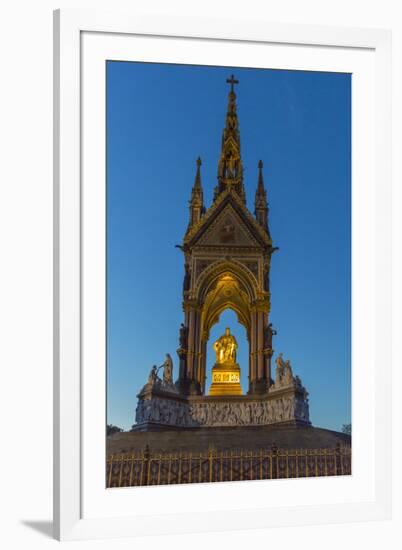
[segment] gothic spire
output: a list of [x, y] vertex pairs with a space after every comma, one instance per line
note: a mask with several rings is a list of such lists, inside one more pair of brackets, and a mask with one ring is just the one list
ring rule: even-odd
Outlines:
[[223, 131], [221, 151], [220, 159], [218, 163], [218, 184], [215, 190], [215, 198], [223, 191], [227, 189], [236, 191], [245, 204], [245, 193], [243, 183], [243, 168], [240, 153], [240, 139], [238, 119], [237, 115], [236, 96], [233, 85], [238, 84], [233, 75], [226, 81], [231, 85], [228, 97], [228, 104], [225, 127]]
[[201, 159], [199, 156], [196, 162], [197, 167], [196, 170], [196, 174], [194, 184], [192, 190], [190, 204], [190, 215], [189, 228], [198, 222], [205, 211], [205, 208], [203, 202], [203, 191], [201, 181], [201, 175], [200, 170], [201, 164]]
[[269, 233], [268, 224], [268, 211], [267, 196], [263, 180], [263, 163], [260, 159], [258, 166], [259, 171], [257, 188], [255, 196], [255, 216], [258, 223]]

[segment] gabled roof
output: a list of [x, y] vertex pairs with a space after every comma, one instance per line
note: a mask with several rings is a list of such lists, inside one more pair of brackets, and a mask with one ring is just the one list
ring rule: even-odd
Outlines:
[[[230, 246], [233, 239], [230, 238], [231, 224], [236, 228], [232, 232], [237, 234], [235, 240], [240, 240], [246, 247], [246, 234], [250, 242], [248, 246], [261, 246], [266, 247], [272, 246], [272, 241], [264, 228], [259, 225], [259, 224], [243, 203], [241, 199], [236, 192], [228, 189], [219, 194], [215, 201], [202, 217], [196, 224], [189, 228], [184, 238], [184, 245], [192, 247], [197, 244], [206, 245], [212, 245], [214, 240], [211, 236], [211, 231], [215, 228], [219, 229], [219, 223], [224, 224], [226, 220], [225, 216], [231, 218], [231, 222], [226, 224], [228, 228], [227, 239], [223, 233], [221, 246]], [[207, 236], [209, 232], [210, 237]]]

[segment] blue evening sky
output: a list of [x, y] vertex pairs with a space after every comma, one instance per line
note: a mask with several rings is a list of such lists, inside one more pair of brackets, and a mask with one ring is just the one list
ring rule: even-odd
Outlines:
[[[278, 333], [274, 341], [275, 356], [281, 350], [310, 393], [310, 414], [313, 425], [338, 430], [351, 419], [350, 331], [351, 283], [351, 75], [333, 73], [117, 62], [107, 62], [107, 396], [108, 422], [128, 430], [134, 422], [136, 395], [143, 385], [153, 364], [162, 365], [166, 351], [173, 356], [175, 379], [178, 373], [178, 331], [183, 318], [182, 303], [183, 254], [175, 245], [181, 243], [188, 223], [188, 206], [198, 155], [202, 158], [202, 183], [207, 207], [211, 204], [226, 110], [228, 89], [226, 78], [233, 72], [240, 83], [236, 88], [247, 203], [253, 212], [259, 159], [263, 160], [270, 209], [269, 222], [274, 245], [281, 249], [273, 255], [271, 267], [272, 321]], [[233, 312], [227, 310], [212, 330], [208, 351], [208, 386], [214, 358], [212, 343], [229, 326], [238, 339], [243, 391], [247, 390], [248, 349], [244, 330]]]

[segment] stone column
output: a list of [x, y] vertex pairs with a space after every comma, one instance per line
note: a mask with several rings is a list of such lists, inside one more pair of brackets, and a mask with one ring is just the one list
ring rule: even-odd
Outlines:
[[187, 328], [187, 335], [186, 350], [179, 348], [178, 352], [180, 360], [180, 366], [179, 385], [182, 392], [186, 394], [190, 392], [190, 389], [195, 379], [195, 371], [196, 367], [195, 363], [196, 351], [195, 347], [196, 329], [196, 305], [190, 302], [184, 302], [185, 318], [185, 325]]
[[259, 382], [263, 379], [264, 375], [264, 357], [263, 353], [264, 345], [264, 314], [262, 311], [258, 311], [257, 316], [258, 320], [257, 329], [258, 340], [257, 345], [257, 381]]
[[181, 347], [177, 349], [177, 353], [179, 357], [179, 388], [184, 389], [186, 378], [186, 374], [187, 366], [186, 364], [187, 350]]
[[194, 367], [194, 350], [195, 328], [195, 314], [194, 309], [190, 309], [189, 314], [189, 328], [188, 345], [187, 368], [187, 376], [190, 381], [194, 380], [193, 379]]
[[186, 329], [186, 334], [185, 343], [180, 338], [180, 347], [176, 350], [179, 357], [179, 367], [178, 386], [181, 393], [186, 394], [189, 382], [188, 379], [188, 363], [187, 359], [189, 338], [189, 312], [185, 308], [185, 317], [183, 325]]
[[201, 392], [201, 373], [200, 369], [201, 347], [201, 335], [200, 331], [201, 319], [201, 315], [198, 308], [194, 310], [194, 342], [193, 346], [194, 352], [193, 364], [192, 381], [190, 392], [200, 394]]
[[266, 385], [267, 391], [270, 386], [271, 374], [271, 363], [273, 352], [272, 348], [268, 349], [269, 348], [266, 348], [264, 354], [265, 352], [265, 359], [264, 357], [265, 365], [265, 375]]
[[254, 377], [252, 387], [252, 393], [266, 393], [269, 383], [269, 379], [267, 376], [269, 369], [267, 365], [265, 334], [268, 318], [268, 314], [266, 310], [266, 303], [262, 301], [256, 304], [254, 313], [256, 321], [255, 322], [254, 332], [255, 344], [255, 351], [254, 366], [255, 364]]
[[195, 359], [195, 380], [201, 391], [202, 383], [202, 339], [200, 331], [201, 316], [197, 311], [196, 334], [197, 335], [195, 348], [196, 352]]
[[198, 378], [197, 379], [198, 374], [197, 370], [199, 353], [198, 355], [199, 333], [200, 323], [199, 321], [200, 317], [198, 305], [194, 302], [189, 302], [185, 305], [188, 312], [188, 340], [187, 363], [187, 379], [188, 393], [192, 394], [196, 394], [200, 393], [200, 386]]
[[248, 393], [250, 394], [254, 393], [255, 388], [255, 384], [257, 377], [257, 312], [252, 308], [251, 315], [250, 342], [250, 354], [249, 377], [249, 388]]
[[203, 336], [201, 344], [200, 366], [200, 379], [201, 393], [205, 395], [206, 387], [206, 367], [207, 345], [207, 340]]
[[273, 352], [273, 338], [276, 332], [269, 324], [269, 316], [267, 312], [264, 316], [264, 336], [265, 334], [264, 343], [264, 376], [266, 383], [267, 392], [271, 384], [271, 367]]

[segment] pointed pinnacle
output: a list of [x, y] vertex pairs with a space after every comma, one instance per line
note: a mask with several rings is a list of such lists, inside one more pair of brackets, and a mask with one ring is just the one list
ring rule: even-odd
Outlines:
[[263, 163], [261, 159], [258, 164], [259, 171], [258, 182], [258, 191], [256, 192], [263, 192], [265, 191], [264, 186], [262, 169], [263, 167]]
[[201, 182], [200, 167], [202, 163], [200, 157], [198, 157], [196, 163], [197, 166], [195, 179], [194, 184], [194, 189], [201, 189]]

